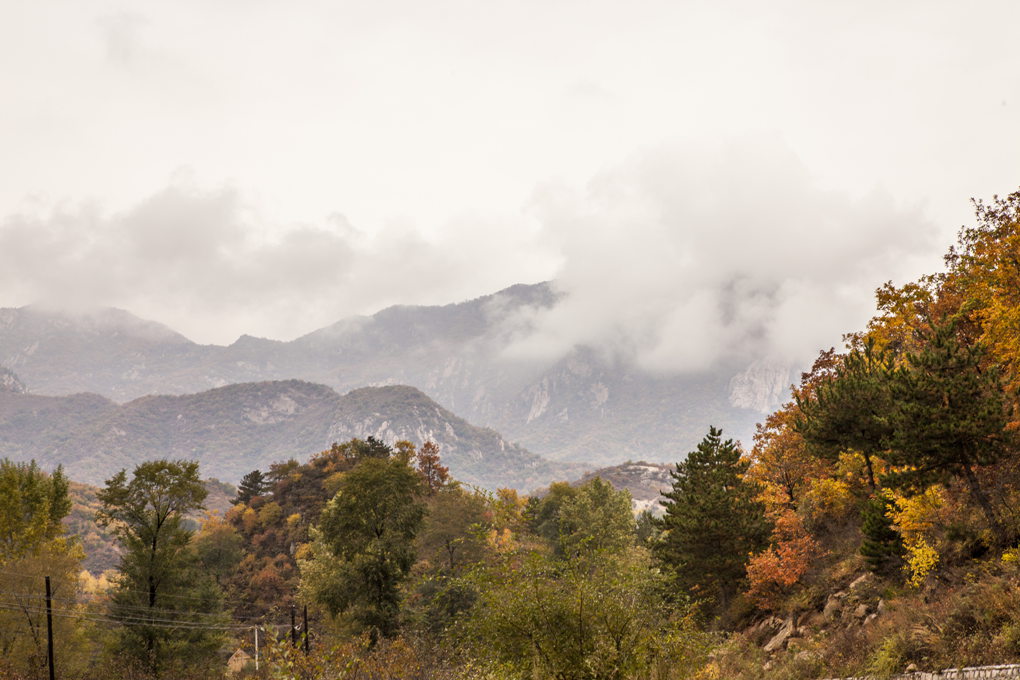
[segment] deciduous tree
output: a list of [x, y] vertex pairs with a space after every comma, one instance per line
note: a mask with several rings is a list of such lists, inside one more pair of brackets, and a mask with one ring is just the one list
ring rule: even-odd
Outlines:
[[223, 639], [215, 627], [223, 622], [219, 589], [210, 575], [200, 568], [196, 553], [191, 543], [192, 533], [184, 525], [188, 513], [201, 509], [207, 492], [198, 476], [198, 462], [157, 460], [138, 464], [129, 481], [125, 469], [113, 476], [98, 496], [102, 506], [97, 519], [114, 532], [123, 548], [118, 584], [111, 597], [110, 615], [123, 623], [116, 642], [118, 653], [133, 659], [139, 670], [153, 676], [179, 673], [181, 668], [212, 663]]

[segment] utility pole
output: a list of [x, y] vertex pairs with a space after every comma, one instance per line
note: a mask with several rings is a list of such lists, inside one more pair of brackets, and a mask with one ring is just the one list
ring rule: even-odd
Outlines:
[[255, 670], [258, 671], [259, 669], [259, 629], [257, 625], [254, 627], [255, 639]]
[[48, 658], [49, 680], [55, 680], [53, 632], [52, 623], [52, 611], [51, 590], [50, 575], [45, 576], [45, 592], [47, 620], [48, 652]]
[[303, 642], [304, 652], [307, 655], [309, 652], [309, 640], [308, 617], [307, 605], [304, 605], [303, 610], [303, 630], [304, 638]]

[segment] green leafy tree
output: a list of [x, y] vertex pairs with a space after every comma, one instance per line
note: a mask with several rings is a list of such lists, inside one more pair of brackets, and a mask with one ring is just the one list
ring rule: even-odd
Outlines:
[[415, 560], [414, 542], [425, 515], [420, 478], [406, 456], [379, 457], [374, 456], [363, 459], [341, 479], [336, 494], [323, 510], [312, 548], [312, 558], [301, 563], [303, 591], [312, 599], [322, 604], [334, 616], [343, 614], [354, 628], [368, 631], [373, 638], [393, 636], [397, 631], [401, 589]]
[[554, 482], [542, 496], [533, 496], [528, 499], [525, 511], [528, 527], [537, 535], [542, 537], [554, 544], [558, 542], [561, 533], [560, 522], [560, 511], [565, 502], [577, 495], [578, 489], [565, 482]]
[[4, 458], [0, 463], [0, 556], [6, 559], [15, 558], [32, 551], [46, 541], [54, 538], [62, 533], [61, 520], [70, 512], [71, 502], [68, 496], [68, 483], [60, 466], [50, 475], [39, 469], [35, 462], [25, 463], [14, 463]]
[[202, 524], [199, 531], [192, 539], [195, 550], [202, 567], [212, 574], [220, 586], [224, 586], [239, 564], [243, 556], [242, 547], [242, 538], [229, 523], [216, 516], [209, 516]]
[[467, 491], [454, 484], [447, 484], [427, 498], [427, 516], [416, 541], [417, 563], [412, 573], [417, 576], [404, 608], [403, 618], [419, 632], [423, 632], [435, 639], [464, 611], [474, 603], [477, 593], [471, 582], [464, 576], [486, 559], [488, 530], [492, 527], [492, 515], [487, 496], [480, 492]]
[[[44, 576], [51, 576], [52, 595], [63, 601], [73, 601], [80, 588], [77, 576], [84, 555], [76, 539], [65, 536], [61, 521], [71, 510], [67, 481], [60, 468], [48, 475], [34, 463], [15, 463], [3, 458], [0, 462], [0, 677], [44, 677], [46, 661], [46, 621], [44, 607]], [[69, 674], [83, 670], [75, 667], [84, 657], [82, 630], [78, 620], [58, 616], [54, 622], [55, 634], [62, 643], [62, 653], [58, 660], [57, 673]]]
[[577, 489], [577, 494], [564, 500], [559, 511], [558, 523], [560, 532], [558, 546], [560, 553], [570, 555], [579, 555], [593, 551], [620, 552], [634, 544], [636, 526], [632, 508], [632, 498], [627, 490], [616, 491], [610, 484], [597, 476]]
[[749, 463], [742, 459], [739, 447], [731, 440], [722, 441], [722, 431], [713, 427], [694, 451], [671, 472], [673, 483], [671, 491], [665, 494], [665, 513], [659, 522], [662, 532], [653, 552], [662, 565], [671, 572], [674, 585], [696, 599], [704, 601], [721, 613], [740, 588], [749, 555], [765, 547], [770, 530], [756, 485], [743, 480]]
[[212, 664], [223, 638], [216, 627], [223, 623], [219, 590], [211, 576], [202, 569], [191, 542], [192, 532], [185, 528], [186, 514], [201, 508], [207, 492], [198, 477], [198, 462], [158, 460], [142, 463], [136, 467], [130, 480], [124, 470], [113, 476], [98, 496], [102, 506], [98, 516], [99, 523], [113, 530], [123, 549], [117, 585], [111, 596], [110, 614], [123, 623], [114, 648], [117, 654], [133, 661], [139, 671], [154, 676], [181, 674], [183, 668]]
[[470, 654], [486, 667], [508, 670], [508, 677], [531, 678], [538, 680], [618, 680], [641, 677], [684, 677], [705, 662], [713, 639], [695, 628], [684, 609], [670, 609], [659, 594], [665, 585], [644, 549], [634, 548], [617, 554], [599, 552], [577, 557], [558, 558], [538, 552], [509, 555], [476, 575], [479, 600], [452, 637], [466, 642]]
[[891, 477], [897, 485], [914, 489], [956, 477], [964, 480], [1000, 545], [1008, 545], [1012, 539], [978, 477], [977, 468], [999, 462], [1011, 449], [1014, 439], [1007, 429], [1007, 407], [997, 371], [994, 367], [982, 368], [982, 349], [979, 345], [961, 342], [953, 323], [936, 326], [929, 334], [921, 350], [909, 353], [904, 364], [897, 369], [893, 383], [894, 402], [891, 417], [893, 428], [891, 462], [903, 467]]

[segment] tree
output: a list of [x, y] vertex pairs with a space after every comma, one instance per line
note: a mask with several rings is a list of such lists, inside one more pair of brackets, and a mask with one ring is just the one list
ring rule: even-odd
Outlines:
[[897, 486], [920, 490], [935, 482], [946, 482], [953, 477], [962, 477], [1000, 545], [1008, 545], [1011, 538], [990, 499], [980, 484], [976, 469], [999, 461], [1010, 449], [1013, 439], [1007, 428], [1006, 405], [997, 370], [993, 367], [983, 368], [981, 345], [961, 343], [952, 322], [936, 326], [921, 351], [908, 353], [905, 363], [896, 370], [893, 388], [891, 462], [902, 467], [893, 477]]
[[242, 539], [231, 524], [216, 516], [208, 516], [202, 524], [200, 530], [192, 539], [200, 563], [215, 579], [218, 585], [224, 587], [231, 574], [235, 571], [242, 558]]
[[302, 588], [311, 598], [325, 606], [332, 615], [344, 614], [354, 627], [368, 632], [374, 639], [393, 636], [397, 630], [401, 586], [414, 562], [414, 541], [425, 515], [420, 478], [404, 456], [385, 458], [372, 456], [363, 459], [341, 479], [339, 490], [323, 510], [312, 548], [312, 558], [301, 562]]
[[269, 482], [264, 474], [259, 469], [255, 469], [245, 475], [239, 484], [236, 497], [232, 501], [233, 504], [246, 504], [250, 502], [253, 497], [260, 496], [268, 490], [269, 486]]
[[[3, 458], [0, 462], [0, 677], [42, 677], [46, 663], [46, 620], [44, 608], [44, 576], [51, 576], [52, 594], [61, 601], [74, 601], [80, 587], [78, 575], [84, 555], [77, 539], [65, 536], [61, 521], [71, 510], [67, 481], [59, 467], [51, 475], [43, 471], [34, 463], [15, 463]], [[79, 642], [77, 634], [78, 620], [58, 616], [54, 621], [55, 633], [62, 642], [63, 653], [58, 658], [58, 673], [71, 673], [70, 665], [77, 660]]]
[[577, 495], [578, 489], [565, 482], [554, 482], [549, 487], [545, 495], [528, 497], [525, 514], [529, 528], [536, 534], [555, 544], [559, 541], [561, 532], [560, 523], [560, 512], [564, 504]]
[[712, 637], [696, 630], [683, 608], [670, 608], [659, 595], [665, 585], [644, 549], [634, 548], [618, 554], [604, 553], [579, 557], [557, 558], [536, 552], [509, 555], [475, 576], [480, 599], [452, 637], [466, 641], [471, 653], [484, 667], [508, 670], [508, 676], [541, 680], [617, 680], [640, 677], [666, 677], [664, 670], [691, 672], [705, 663]]
[[422, 478], [426, 492], [430, 497], [450, 481], [449, 468], [441, 465], [438, 445], [431, 441], [426, 441], [416, 455], [418, 473]]
[[721, 612], [740, 588], [749, 554], [763, 548], [769, 533], [764, 506], [758, 499], [759, 488], [744, 479], [749, 463], [742, 459], [739, 447], [731, 440], [722, 441], [722, 431], [712, 427], [694, 451], [671, 472], [673, 483], [671, 491], [665, 494], [665, 513], [660, 522], [662, 533], [653, 550], [660, 563], [671, 572], [674, 585]]
[[800, 517], [792, 510], [787, 509], [777, 518], [773, 529], [772, 544], [766, 550], [752, 556], [747, 565], [748, 589], [747, 594], [752, 601], [762, 608], [775, 608], [794, 585], [801, 581], [820, 552], [817, 542], [809, 535]]
[[68, 483], [60, 466], [51, 474], [47, 474], [38, 468], [35, 462], [25, 463], [15, 463], [4, 458], [0, 463], [0, 558], [5, 559], [17, 558], [37, 548], [44, 542], [62, 534], [61, 520], [70, 512], [71, 502], [68, 496]]
[[198, 477], [198, 462], [158, 460], [137, 465], [129, 482], [124, 469], [109, 479], [98, 497], [102, 505], [97, 517], [101, 525], [109, 527], [120, 541], [123, 552], [119, 569], [120, 578], [111, 598], [110, 615], [123, 623], [116, 644], [118, 653], [128, 657], [150, 675], [174, 674], [183, 666], [198, 666], [212, 662], [221, 643], [221, 637], [214, 627], [222, 623], [219, 591], [213, 579], [201, 568], [191, 542], [192, 533], [183, 525], [188, 513], [201, 508], [207, 492]]
[[905, 550], [901, 535], [894, 529], [890, 511], [894, 506], [892, 499], [883, 493], [871, 498], [863, 508], [861, 531], [863, 536], [860, 552], [867, 562], [872, 572], [882, 575], [892, 575], [902, 566]]
[[892, 369], [892, 359], [876, 349], [873, 341], [868, 341], [862, 348], [851, 351], [835, 369], [834, 374], [821, 382], [812, 396], [797, 399], [797, 404], [802, 414], [795, 426], [810, 448], [825, 458], [834, 460], [841, 452], [851, 450], [859, 452], [864, 458], [869, 487], [873, 490], [877, 487], [872, 458], [887, 450], [892, 433], [889, 417], [890, 406], [889, 375]]
[[598, 476], [577, 489], [576, 495], [565, 499], [560, 508], [558, 517], [559, 531], [558, 550], [563, 555], [579, 555], [604, 551], [617, 554], [634, 544], [636, 527], [632, 509], [632, 500], [629, 492], [625, 490], [618, 491]]

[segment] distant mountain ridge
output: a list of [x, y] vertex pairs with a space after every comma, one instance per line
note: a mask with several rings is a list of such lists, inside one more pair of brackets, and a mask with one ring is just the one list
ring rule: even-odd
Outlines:
[[93, 393], [58, 397], [9, 392], [0, 393], [0, 455], [17, 460], [35, 459], [48, 468], [63, 465], [71, 479], [98, 485], [121, 468], [131, 468], [141, 460], [159, 457], [198, 459], [203, 475], [234, 482], [250, 470], [293, 458], [303, 461], [337, 441], [372, 435], [389, 443], [405, 438], [418, 445], [430, 439], [439, 444], [443, 461], [458, 479], [485, 487], [512, 486], [525, 491], [555, 478], [581, 472], [582, 466], [549, 462], [506, 440], [492, 430], [476, 427], [442, 408], [417, 389], [406, 386], [370, 387], [342, 396], [327, 386], [293, 380], [287, 381], [237, 384], [189, 395], [143, 397], [121, 405]]
[[710, 424], [723, 428], [727, 435], [749, 442], [755, 421], [777, 403], [795, 377], [792, 371], [766, 364], [728, 365], [686, 375], [651, 375], [581, 345], [554, 362], [508, 358], [505, 350], [527, 313], [552, 307], [560, 297], [551, 284], [516, 285], [497, 293], [455, 304], [428, 307], [396, 306], [366, 317], [348, 318], [289, 342], [243, 336], [228, 347], [195, 344], [167, 328], [113, 309], [83, 317], [54, 313], [32, 307], [0, 310], [0, 364], [17, 372], [34, 394], [64, 395], [91, 391], [122, 402], [150, 394], [191, 394], [231, 384], [296, 379], [323, 384], [343, 393], [365, 386], [414, 385], [444, 407], [474, 423], [490, 427], [545, 458], [608, 466], [629, 459], [672, 461], [698, 443]]

